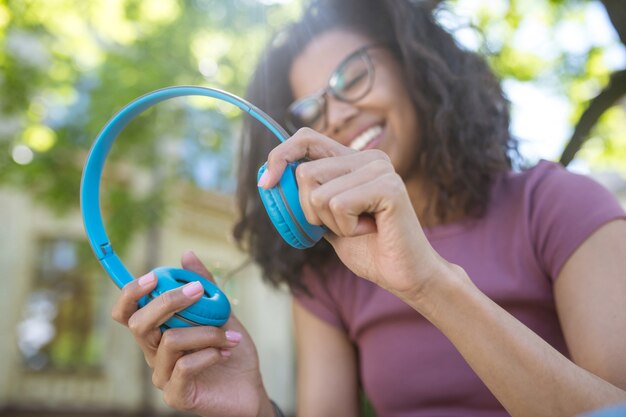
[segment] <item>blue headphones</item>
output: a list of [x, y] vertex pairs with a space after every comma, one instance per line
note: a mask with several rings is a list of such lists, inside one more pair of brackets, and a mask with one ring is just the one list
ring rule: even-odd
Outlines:
[[[106, 124], [97, 137], [89, 153], [83, 172], [81, 187], [81, 209], [85, 230], [91, 246], [98, 260], [119, 289], [134, 279], [114, 251], [104, 228], [99, 202], [100, 182], [105, 161], [113, 142], [128, 123], [144, 111], [162, 101], [180, 96], [204, 96], [224, 101], [236, 106], [258, 120], [282, 142], [289, 136], [282, 127], [261, 110], [244, 100], [232, 94], [215, 89], [195, 86], [175, 86], [154, 91], [135, 100], [124, 107]], [[295, 177], [296, 162], [288, 165], [278, 185], [270, 190], [259, 188], [261, 199], [272, 222], [285, 241], [293, 247], [301, 249], [309, 248], [322, 238], [325, 228], [307, 222], [299, 202], [298, 189]], [[230, 314], [230, 304], [222, 291], [209, 281], [190, 271], [178, 268], [162, 267], [153, 270], [159, 279], [156, 288], [139, 302], [140, 308], [164, 292], [197, 280], [203, 285], [205, 293], [199, 301], [176, 314], [163, 324], [164, 328], [200, 325], [222, 326], [228, 319]], [[265, 163], [259, 170], [258, 178], [266, 169]]]

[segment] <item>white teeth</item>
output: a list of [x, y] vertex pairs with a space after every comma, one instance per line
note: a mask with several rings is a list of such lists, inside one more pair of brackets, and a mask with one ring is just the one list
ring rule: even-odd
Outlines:
[[383, 128], [379, 125], [371, 127], [362, 133], [352, 141], [349, 145], [349, 147], [358, 151], [363, 149], [368, 143], [382, 132]]

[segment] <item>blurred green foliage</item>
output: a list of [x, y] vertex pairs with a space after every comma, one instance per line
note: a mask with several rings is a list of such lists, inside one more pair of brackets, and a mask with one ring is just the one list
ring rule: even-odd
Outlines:
[[[465, 25], [461, 24], [457, 29], [469, 30], [476, 41], [476, 50], [488, 57], [490, 64], [500, 78], [528, 82], [565, 99], [571, 104], [571, 127], [575, 127], [588, 104], [608, 85], [610, 74], [626, 68], [614, 68], [615, 55], [624, 55], [624, 47], [608, 19], [606, 27], [589, 27], [598, 21], [585, 18], [607, 12], [603, 3], [596, 0], [509, 0], [496, 2], [490, 1], [477, 1], [480, 6]], [[626, 108], [622, 105], [618, 105], [605, 112], [591, 132], [591, 137], [578, 155], [598, 167], [618, 169], [626, 176]], [[450, 0], [451, 10], [468, 3], [463, 0]], [[530, 42], [533, 48], [528, 47], [528, 37], [542, 40], [539, 44]], [[613, 32], [613, 41], [606, 42], [607, 34]], [[626, 2], [622, 2], [622, 8], [626, 10]]]
[[[0, 184], [19, 187], [61, 214], [77, 209], [82, 166], [88, 150], [100, 129], [117, 110], [140, 95], [166, 86], [183, 84], [212, 86], [243, 95], [246, 83], [260, 50], [275, 28], [299, 13], [299, 1], [282, 4], [252, 0], [2, 0], [0, 7]], [[108, 232], [118, 252], [123, 251], [135, 231], [158, 218], [165, 208], [163, 193], [172, 177], [156, 171], [154, 167], [171, 167], [180, 153], [175, 146], [185, 137], [206, 146], [203, 151], [218, 153], [232, 147], [239, 111], [206, 101], [181, 99], [185, 102], [172, 109], [170, 104], [162, 104], [140, 116], [126, 128], [113, 148], [107, 166], [118, 165], [103, 187], [101, 196]], [[147, 191], [137, 192], [135, 175], [143, 169], [152, 180]], [[194, 172], [182, 161], [175, 174], [193, 181]], [[197, 132], [184, 126], [198, 126]], [[118, 168], [132, 165], [132, 170]]]

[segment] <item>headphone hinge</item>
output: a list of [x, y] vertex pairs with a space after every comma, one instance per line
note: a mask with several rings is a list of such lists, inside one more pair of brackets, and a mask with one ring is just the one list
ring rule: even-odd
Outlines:
[[98, 259], [101, 261], [108, 257], [109, 256], [114, 254], [114, 252], [110, 243], [106, 241], [106, 243], [100, 245], [99, 248], [100, 250], [98, 254]]

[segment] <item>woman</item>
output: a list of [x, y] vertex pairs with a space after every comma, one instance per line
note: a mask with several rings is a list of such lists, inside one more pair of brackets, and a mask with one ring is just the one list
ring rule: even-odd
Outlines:
[[[423, 2], [371, 0], [322, 0], [311, 5], [300, 21], [279, 34], [263, 56], [251, 84], [247, 98], [294, 131], [294, 137], [278, 146], [261, 128], [246, 125], [238, 193], [242, 218], [234, 232], [273, 283], [287, 283], [293, 291], [298, 361], [298, 416], [358, 416], [358, 391], [362, 385], [379, 416], [568, 416], [626, 400], [626, 338], [625, 281], [626, 216], [613, 197], [597, 184], [546, 162], [521, 173], [512, 173], [510, 156], [516, 145], [508, 133], [508, 111], [499, 86], [482, 59], [458, 48], [450, 36], [434, 23], [430, 9]], [[235, 317], [223, 328], [171, 329], [160, 335], [159, 325], [174, 312], [198, 300], [203, 290], [195, 283], [171, 292], [137, 312], [136, 301], [155, 286], [155, 277], [151, 273], [125, 287], [112, 313], [115, 319], [130, 327], [154, 372], [153, 380], [171, 406], [207, 416], [279, 416], [264, 391], [253, 342]], [[256, 194], [256, 170], [267, 159], [268, 169], [257, 185], [266, 188], [274, 186], [288, 162], [304, 160], [296, 170], [301, 202], [309, 222], [327, 227], [326, 240], [307, 251], [289, 249], [270, 225]], [[183, 255], [183, 267], [211, 276], [192, 253]]]

